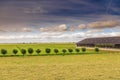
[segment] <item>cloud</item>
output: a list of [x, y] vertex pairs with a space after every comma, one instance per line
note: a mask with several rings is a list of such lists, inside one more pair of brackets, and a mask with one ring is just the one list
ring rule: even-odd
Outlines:
[[98, 21], [90, 23], [88, 25], [89, 28], [94, 28], [92, 29], [99, 28], [111, 28], [115, 27], [119, 24], [118, 21], [115, 21], [111, 20], [109, 21]]
[[86, 29], [88, 27], [84, 24], [80, 24], [79, 26], [78, 24], [78, 28], [81, 29]]
[[120, 34], [120, 32], [113, 32], [109, 33], [103, 32], [98, 33], [94, 32], [92, 33], [88, 31], [84, 32], [68, 32], [70, 33], [64, 32], [45, 32], [37, 34], [33, 33], [29, 34], [30, 33], [20, 33], [22, 34], [15, 33], [17, 34], [13, 33], [5, 34], [0, 35], [0, 43], [4, 43], [4, 42], [8, 43], [12, 42], [10, 43], [14, 43], [18, 42], [19, 43], [24, 42], [28, 43], [29, 42], [76, 42], [81, 40], [85, 38], [96, 37], [102, 37], [119, 36]]
[[[79, 23], [80, 24], [85, 24], [80, 22], [84, 22], [82, 21], [86, 22], [84, 23], [99, 20], [100, 20], [102, 14], [103, 16], [105, 12], [105, 6], [107, 3], [107, 1], [101, 1], [85, 0], [67, 0], [63, 1], [59, 0], [32, 0], [28, 1], [28, 0], [21, 1], [15, 0], [10, 1], [8, 0], [3, 1], [0, 1], [0, 24], [2, 23], [6, 24], [10, 23], [11, 25], [15, 25], [13, 24], [18, 23], [18, 25], [23, 24], [23, 23], [29, 25], [33, 25], [40, 24], [39, 26], [43, 26], [41, 24], [48, 26], [50, 26], [46, 24], [48, 23], [55, 24], [60, 24], [64, 23], [65, 24], [75, 24], [75, 25]], [[116, 16], [119, 20], [119, 14], [120, 13], [116, 14], [112, 12], [111, 11], [111, 16]], [[118, 8], [115, 3], [113, 8], [118, 10], [117, 12], [119, 12], [119, 6]], [[75, 27], [76, 29], [76, 26], [74, 26], [72, 30], [72, 26], [71, 29], [71, 31], [74, 30]], [[114, 0], [112, 1], [115, 2]], [[117, 11], [113, 11], [115, 12]], [[104, 6], [101, 6], [102, 5]]]
[[66, 24], [62, 24], [54, 27], [41, 27], [40, 30], [42, 32], [58, 32], [67, 31], [67, 25]]
[[104, 32], [104, 29], [89, 29], [89, 30], [85, 32], [88, 34], [94, 34]]
[[24, 9], [24, 13], [29, 14], [38, 14], [39, 13], [40, 14], [47, 13], [47, 11], [41, 7], [40, 6], [36, 6], [34, 7], [26, 8]]
[[0, 28], [0, 32], [7, 32], [5, 30], [1, 29]]
[[[93, 34], [89, 34], [88, 38], [89, 37], [92, 37], [90, 36], [94, 37], [106, 37], [119, 36], [120, 34], [120, 32], [115, 32], [107, 33], [103, 32], [101, 33]], [[99, 35], [100, 36], [98, 36], [98, 35]]]
[[74, 31], [83, 30], [87, 29], [87, 28], [86, 24], [81, 24], [77, 26], [72, 26], [68, 27], [67, 31]]
[[84, 24], [81, 24], [77, 26], [69, 26], [69, 27], [65, 24], [61, 24], [61, 25], [50, 27], [51, 26], [47, 27], [41, 27], [40, 30], [42, 32], [58, 32], [71, 31], [83, 30], [87, 28], [88, 27]]
[[34, 30], [34, 29], [30, 27], [18, 26], [17, 25], [15, 26], [8, 27], [4, 26], [0, 27], [0, 32], [6, 32], [4, 33], [11, 32], [33, 32]]
[[67, 25], [66, 24], [62, 24], [58, 26], [58, 29], [60, 29], [60, 31], [66, 31], [67, 29]]
[[34, 30], [32, 28], [28, 28], [24, 27], [23, 29], [22, 27], [22, 30], [19, 31], [28, 32], [32, 32]]

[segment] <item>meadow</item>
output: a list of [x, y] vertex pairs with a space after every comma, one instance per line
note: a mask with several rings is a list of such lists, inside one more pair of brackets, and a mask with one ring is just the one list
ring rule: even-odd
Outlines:
[[[15, 49], [19, 50], [18, 51], [18, 55], [22, 55], [19, 49], [26, 49], [27, 52], [28, 48], [33, 48], [34, 50], [39, 49], [41, 50], [41, 53], [39, 54], [46, 54], [45, 50], [46, 48], [50, 48], [51, 49], [51, 53], [49, 54], [54, 54], [53, 48], [54, 49], [56, 49], [54, 48], [59, 49], [59, 53], [62, 53], [62, 51], [60, 50], [65, 49], [69, 49], [67, 48], [75, 49], [76, 47], [74, 43], [41, 43], [39, 44], [0, 44], [0, 49], [6, 49], [8, 51], [7, 55], [13, 55], [13, 54], [12, 50]], [[34, 51], [33, 55], [37, 55], [38, 54]], [[28, 51], [27, 54], [28, 55], [29, 55]], [[0, 55], [2, 55], [1, 53]]]
[[[42, 43], [38, 44], [0, 44], [0, 50], [2, 49], [6, 49], [7, 51], [6, 57], [7, 56], [20, 56], [24, 55], [21, 53], [21, 49], [25, 49], [26, 51], [26, 55], [30, 56], [29, 55], [31, 54], [28, 53], [28, 49], [31, 48], [34, 50], [32, 54], [33, 57], [33, 55], [36, 56], [37, 55], [38, 57], [38, 55], [35, 50], [40, 49], [41, 50], [40, 55], [47, 55], [46, 51], [45, 50], [46, 48], [50, 48], [51, 49], [51, 53], [50, 51], [49, 55], [56, 55], [56, 52], [55, 54], [54, 49], [58, 49], [59, 50], [58, 55], [62, 55], [63, 54], [62, 50], [65, 49], [67, 50], [66, 55], [69, 55], [69, 53], [68, 49], [72, 49], [73, 50], [72, 55], [74, 55], [75, 53], [75, 56], [77, 52], [75, 51], [76, 47], [75, 43]], [[86, 52], [82, 52], [81, 48], [77, 48], [80, 49], [80, 53], [78, 54], [95, 54], [98, 53], [93, 50], [95, 49], [86, 48]], [[101, 49], [99, 53], [111, 53], [111, 51], [102, 50]], [[18, 51], [17, 55], [14, 55], [13, 53], [13, 49], [17, 49]], [[115, 53], [119, 51], [117, 51], [112, 51], [112, 53]], [[3, 53], [2, 55], [0, 51], [0, 57], [1, 56], [3, 56]]]
[[[76, 54], [75, 51], [71, 54], [70, 54], [67, 52], [68, 55], [54, 55], [36, 56], [14, 56], [3, 57], [5, 56], [0, 57], [0, 80], [120, 80], [120, 52], [118, 51], [106, 51], [100, 50], [100, 52], [98, 53], [91, 49], [86, 49], [88, 50], [84, 53], [80, 52], [79, 54]], [[49, 43], [51, 44], [45, 43], [47, 44], [2, 44], [0, 45], [0, 49], [2, 49], [3, 48], [8, 50], [8, 54], [13, 54], [11, 50], [18, 47], [27, 49], [31, 47], [32, 48], [36, 49], [39, 48], [42, 50], [41, 54], [46, 54], [44, 50], [46, 48], [50, 48], [52, 49], [57, 48], [61, 50], [64, 48], [68, 49], [69, 48], [75, 49], [76, 47], [74, 43], [70, 43], [64, 44], [66, 43], [59, 44]], [[53, 50], [50, 54], [54, 54]], [[21, 55], [20, 51], [18, 55]], [[62, 54], [62, 52], [58, 53], [61, 54]], [[32, 54], [35, 55], [36, 55], [36, 53]]]

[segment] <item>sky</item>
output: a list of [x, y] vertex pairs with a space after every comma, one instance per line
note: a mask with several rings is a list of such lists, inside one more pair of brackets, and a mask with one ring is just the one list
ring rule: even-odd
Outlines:
[[120, 0], [0, 0], [0, 43], [25, 43], [44, 42], [77, 42], [83, 39], [91, 37], [103, 37], [120, 36], [120, 4], [119, 6]]

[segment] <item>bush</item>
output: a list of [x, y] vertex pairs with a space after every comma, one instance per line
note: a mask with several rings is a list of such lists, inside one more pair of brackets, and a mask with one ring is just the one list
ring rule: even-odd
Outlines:
[[58, 49], [54, 49], [54, 51], [56, 54], [60, 51]]
[[86, 48], [82, 48], [82, 52], [86, 52]]
[[63, 54], [64, 54], [68, 51], [65, 49], [62, 50]]
[[21, 54], [22, 52], [23, 56], [26, 54], [26, 50], [25, 49], [21, 49]]
[[7, 50], [5, 49], [1, 49], [1, 53], [4, 55], [8, 54], [7, 53]]
[[68, 50], [71, 54], [73, 51], [72, 49], [68, 49]]
[[48, 55], [51, 51], [51, 49], [47, 48], [46, 47], [45, 51]]
[[39, 50], [38, 48], [36, 51], [37, 54], [40, 54], [41, 52], [40, 48]]
[[16, 55], [18, 52], [18, 50], [17, 49], [13, 49], [13, 53]]
[[28, 48], [28, 53], [31, 55], [34, 51], [32, 48]]
[[78, 54], [80, 51], [80, 50], [76, 48], [75, 50]]
[[95, 52], [99, 52], [99, 48], [95, 48]]

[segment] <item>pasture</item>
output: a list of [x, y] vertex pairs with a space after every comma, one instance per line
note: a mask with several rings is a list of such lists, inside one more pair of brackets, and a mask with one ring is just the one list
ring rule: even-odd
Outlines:
[[[64, 43], [59, 44], [61, 43], [54, 43], [56, 44], [52, 43], [41, 43], [39, 44], [0, 44], [0, 49], [6, 49], [8, 52], [7, 56], [8, 55], [13, 55], [13, 54], [12, 50], [15, 49], [19, 50], [18, 51], [18, 55], [22, 55], [19, 49], [26, 49], [26, 52], [28, 48], [33, 48], [34, 50], [39, 49], [41, 50], [41, 53], [39, 54], [46, 54], [45, 50], [46, 48], [50, 48], [51, 49], [51, 53], [49, 54], [54, 54], [53, 48], [54, 50], [55, 48], [59, 49], [59, 53], [63, 53], [60, 51], [65, 48], [65, 49], [72, 48], [70, 49], [75, 49], [76, 47], [74, 43], [66, 43], [68, 44]], [[35, 51], [34, 51], [33, 55], [37, 55]], [[27, 51], [27, 55], [30, 55], [28, 53]], [[0, 55], [1, 55], [1, 54], [0, 53]]]
[[[84, 53], [80, 52], [80, 54], [76, 54], [75, 51], [72, 54], [63, 56], [64, 55], [55, 55], [37, 56], [16, 56], [0, 57], [0, 80], [120, 80], [120, 52], [116, 51], [100, 51], [99, 54], [95, 52], [95, 51], [91, 49], [86, 49], [88, 50]], [[30, 47], [35, 49], [39, 48], [42, 50], [41, 54], [46, 54], [44, 50], [46, 48], [50, 48], [52, 49], [57, 48], [61, 50], [61, 49], [66, 48], [66, 49], [70, 48], [74, 49], [76, 48], [74, 43], [60, 44], [56, 44], [50, 43], [52, 44], [45, 43], [47, 44], [2, 44], [0, 45], [0, 49], [4, 48], [8, 50], [8, 54], [6, 55], [11, 55], [12, 53], [12, 51], [11, 50], [18, 47], [28, 49], [26, 48], [30, 48]], [[50, 54], [54, 54], [53, 50]], [[20, 51], [18, 55], [21, 55]], [[62, 52], [58, 53], [61, 54], [62, 54]], [[36, 53], [32, 54], [35, 55], [36, 55]], [[67, 54], [69, 54], [68, 51]]]
[[[32, 56], [35, 55], [33, 56], [38, 56], [38, 55], [35, 50], [38, 49], [40, 49], [41, 50], [40, 55], [47, 55], [47, 53], [45, 51], [46, 48], [50, 48], [51, 49], [51, 53], [50, 51], [49, 55], [56, 55], [54, 51], [54, 49], [58, 49], [59, 50], [58, 55], [62, 55], [63, 54], [62, 49], [66, 49], [67, 51], [65, 55], [69, 55], [70, 54], [71, 55], [68, 50], [69, 49], [73, 49], [72, 55], [77, 54], [76, 50], [75, 52], [76, 47], [75, 43], [42, 43], [38, 44], [0, 44], [0, 50], [2, 49], [6, 49], [7, 51], [6, 57], [7, 56], [22, 56], [21, 49], [25, 49], [26, 51], [26, 55], [30, 56], [29, 55], [31, 54], [28, 53], [28, 49], [31, 48], [34, 50], [32, 54]], [[79, 55], [80, 54], [94, 54], [98, 53], [96, 52], [92, 49], [88, 48], [85, 49], [87, 49], [86, 52], [82, 52], [81, 48], [77, 48], [80, 49]], [[103, 53], [112, 53], [110, 52], [115, 53], [119, 51], [112, 51], [100, 50], [100, 52], [98, 52], [102, 54]], [[13, 49], [17, 49], [18, 51], [17, 55], [14, 55], [13, 53]], [[0, 51], [0, 57], [1, 56], [3, 56], [3, 53], [2, 55]]]

